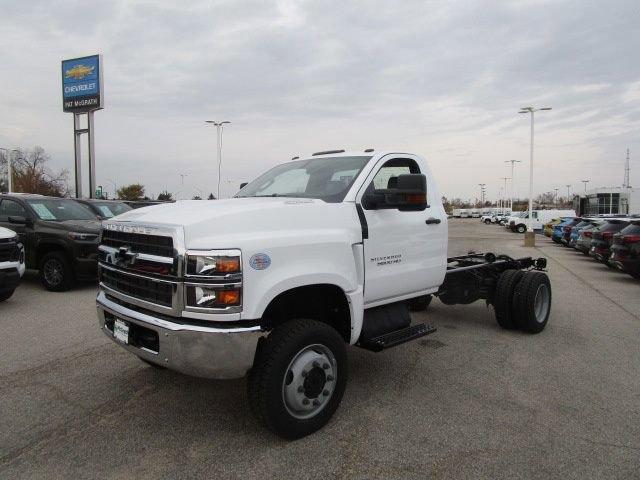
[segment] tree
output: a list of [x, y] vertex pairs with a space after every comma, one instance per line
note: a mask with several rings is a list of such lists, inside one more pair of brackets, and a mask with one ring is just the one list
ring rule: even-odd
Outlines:
[[[50, 159], [50, 155], [40, 146], [36, 146], [31, 149], [19, 149], [16, 155], [12, 155], [12, 188], [14, 192], [31, 193], [60, 197], [69, 196], [68, 181], [68, 171], [64, 169], [56, 173], [46, 166]], [[6, 160], [3, 156], [4, 163]]]
[[210, 193], [208, 197], [208, 200], [214, 200], [217, 198], [212, 194], [214, 193]]
[[162, 201], [173, 201], [172, 193], [171, 193], [166, 190], [162, 192], [157, 196], [157, 200]]
[[124, 200], [128, 200], [132, 201], [139, 200], [143, 199], [145, 190], [144, 186], [140, 184], [130, 184], [123, 187], [117, 190], [117, 195], [119, 199]]
[[196, 196], [192, 197], [192, 200], [202, 200], [202, 198], [198, 195], [194, 195]]

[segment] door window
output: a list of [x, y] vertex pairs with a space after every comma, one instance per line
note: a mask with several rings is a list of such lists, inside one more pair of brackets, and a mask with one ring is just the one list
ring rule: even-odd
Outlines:
[[3, 199], [0, 203], [0, 219], [7, 221], [9, 216], [19, 216], [26, 217], [27, 215], [25, 208], [17, 202], [12, 200], [7, 199]]
[[421, 173], [417, 164], [414, 160], [404, 158], [388, 160], [379, 170], [376, 174], [368, 190], [374, 189], [377, 190], [382, 189], [397, 188], [397, 180], [399, 175], [406, 174], [417, 174]]

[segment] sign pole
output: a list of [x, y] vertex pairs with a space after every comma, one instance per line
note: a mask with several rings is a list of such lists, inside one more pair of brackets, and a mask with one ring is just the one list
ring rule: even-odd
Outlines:
[[80, 128], [80, 114], [75, 113], [73, 114], [74, 122], [74, 145], [75, 167], [75, 194], [76, 198], [82, 198], [82, 164], [81, 159], [82, 155], [81, 148], [81, 137], [82, 131]]
[[87, 121], [88, 145], [89, 167], [89, 184], [90, 198], [95, 198], [96, 184], [95, 157], [94, 130], [94, 110], [87, 112]]

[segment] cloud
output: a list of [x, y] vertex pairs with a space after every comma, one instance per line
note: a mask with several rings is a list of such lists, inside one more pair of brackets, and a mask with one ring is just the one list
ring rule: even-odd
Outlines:
[[[0, 124], [0, 146], [40, 144], [52, 153], [57, 165], [72, 168], [71, 116], [61, 113], [59, 60], [100, 51], [105, 57], [106, 110], [96, 113], [98, 180], [143, 181], [151, 192], [180, 189], [180, 173], [189, 173], [184, 188], [210, 190], [215, 182], [214, 132], [203, 125], [205, 119], [232, 120], [226, 132], [224, 182], [228, 194], [239, 181], [249, 180], [265, 168], [296, 154], [332, 147], [363, 148], [367, 146], [410, 149], [428, 156], [446, 195], [475, 197], [479, 178], [488, 184], [489, 194], [494, 196], [506, 171], [503, 161], [512, 158], [528, 159], [528, 117], [516, 114], [519, 107], [531, 104], [555, 107], [537, 117], [537, 158], [546, 175], [537, 175], [540, 192], [571, 182], [574, 177], [599, 177], [603, 183], [619, 184], [624, 150], [640, 151], [640, 67], [633, 61], [640, 38], [636, 24], [636, 1], [614, 1], [603, 4], [574, 1], [467, 2], [407, 1], [403, 2], [341, 1], [142, 1], [86, 2], [62, 1], [5, 2], [0, 23], [3, 73], [0, 77], [0, 104], [8, 120]], [[524, 193], [525, 175], [521, 168], [519, 189]]]

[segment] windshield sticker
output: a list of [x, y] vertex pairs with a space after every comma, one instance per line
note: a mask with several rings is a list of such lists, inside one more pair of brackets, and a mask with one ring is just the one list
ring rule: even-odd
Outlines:
[[31, 204], [32, 208], [36, 211], [37, 215], [43, 220], [56, 220], [55, 216], [45, 205], [41, 204], [33, 203], [35, 204]]
[[114, 216], [113, 212], [110, 210], [108, 206], [98, 206], [99, 210], [100, 210], [104, 217], [110, 218]]

